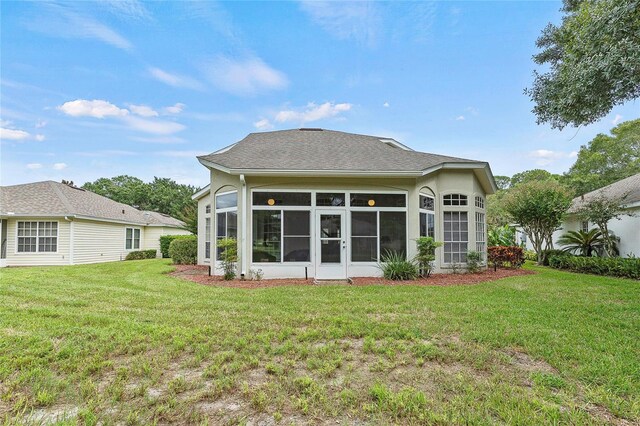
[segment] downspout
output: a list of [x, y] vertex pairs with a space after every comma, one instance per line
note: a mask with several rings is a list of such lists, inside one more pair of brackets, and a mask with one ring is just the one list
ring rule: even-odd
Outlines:
[[242, 201], [242, 206], [241, 245], [240, 253], [241, 257], [241, 277], [243, 280], [246, 276], [247, 266], [246, 239], [247, 231], [247, 210], [248, 206], [247, 199], [247, 193], [246, 182], [244, 174], [240, 174], [240, 179], [242, 187], [241, 195]]
[[69, 232], [69, 263], [70, 265], [74, 265], [74, 222], [69, 216], [64, 216], [64, 219], [69, 222], [70, 229]]

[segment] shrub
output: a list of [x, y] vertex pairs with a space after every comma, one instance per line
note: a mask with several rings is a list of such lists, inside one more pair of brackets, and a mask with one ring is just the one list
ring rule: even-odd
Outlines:
[[126, 260], [133, 260], [152, 259], [156, 258], [157, 254], [157, 250], [153, 249], [149, 249], [151, 250], [133, 251], [129, 253], [128, 253], [125, 259]]
[[524, 251], [521, 247], [513, 246], [493, 246], [487, 248], [488, 257], [488, 261], [496, 267], [505, 267], [518, 268], [522, 266], [524, 262]]
[[236, 276], [236, 263], [238, 259], [237, 252], [237, 241], [233, 238], [224, 238], [217, 241], [217, 247], [221, 249], [220, 258], [221, 263], [223, 268], [224, 274], [223, 276], [225, 280], [233, 280]]
[[197, 264], [197, 237], [192, 235], [190, 236], [183, 236], [183, 237], [174, 239], [169, 246], [169, 254], [174, 264]]
[[516, 246], [516, 241], [515, 228], [508, 225], [502, 225], [504, 226], [490, 227], [488, 230], [488, 240], [489, 246]]
[[412, 280], [417, 278], [419, 274], [417, 266], [411, 261], [406, 259], [403, 255], [396, 252], [388, 252], [382, 256], [382, 260], [379, 264], [378, 267], [382, 270], [384, 278], [392, 280]]
[[549, 266], [558, 269], [566, 269], [575, 272], [619, 277], [635, 279], [640, 279], [640, 258], [623, 258], [583, 257], [568, 255], [563, 255], [552, 255], [549, 259]]
[[524, 253], [525, 260], [537, 262], [537, 254], [532, 250], [525, 250]]
[[482, 260], [482, 252], [476, 251], [467, 251], [467, 261], [466, 265], [468, 273], [476, 273], [481, 270]]
[[416, 240], [418, 254], [415, 258], [418, 265], [420, 276], [429, 277], [433, 269], [435, 258], [435, 249], [443, 245], [441, 242], [437, 242], [431, 237], [421, 237]]
[[549, 258], [552, 256], [557, 256], [567, 254], [564, 250], [554, 249], [548, 249], [542, 251], [543, 260], [542, 265], [547, 266], [549, 266]]
[[170, 258], [169, 250], [170, 244], [173, 240], [183, 238], [189, 238], [194, 236], [192, 235], [164, 235], [160, 237], [160, 250], [163, 258]]

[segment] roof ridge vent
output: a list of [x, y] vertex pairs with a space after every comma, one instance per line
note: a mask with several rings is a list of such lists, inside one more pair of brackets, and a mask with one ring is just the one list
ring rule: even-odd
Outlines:
[[323, 129], [321, 128], [300, 128], [297, 130], [302, 131], [323, 131]]

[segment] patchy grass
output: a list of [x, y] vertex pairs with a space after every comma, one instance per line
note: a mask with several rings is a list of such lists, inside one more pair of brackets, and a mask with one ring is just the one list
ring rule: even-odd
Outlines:
[[166, 275], [173, 268], [161, 259], [84, 266], [3, 269], [0, 273], [0, 418], [9, 423], [145, 424], [149, 423], [274, 424], [336, 423], [483, 424], [493, 423], [542, 424], [632, 424], [640, 422], [640, 282], [574, 274], [537, 267], [537, 275], [519, 276], [473, 286], [439, 287], [354, 287], [344, 286], [284, 287], [255, 290], [206, 287]]

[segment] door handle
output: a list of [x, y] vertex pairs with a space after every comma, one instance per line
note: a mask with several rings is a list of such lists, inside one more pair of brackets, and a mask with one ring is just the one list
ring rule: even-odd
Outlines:
[[342, 248], [345, 249], [346, 247], [346, 241], [343, 240], [342, 243]]

